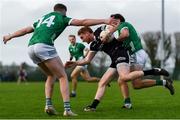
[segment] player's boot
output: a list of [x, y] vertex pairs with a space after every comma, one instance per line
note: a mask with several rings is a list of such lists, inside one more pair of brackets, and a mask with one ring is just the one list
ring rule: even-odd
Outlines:
[[167, 70], [160, 68], [154, 68], [155, 72], [154, 76], [155, 75], [163, 75], [168, 77], [169, 76], [169, 72]]
[[166, 78], [168, 79], [164, 79], [166, 80], [166, 84], [165, 87], [169, 90], [171, 95], [174, 95], [175, 91], [173, 86], [173, 82], [172, 79]]
[[70, 93], [70, 97], [76, 97], [76, 93]]
[[130, 103], [126, 104], [125, 104], [121, 107], [124, 109], [132, 109], [132, 104]]
[[84, 108], [84, 110], [85, 112], [96, 111], [96, 108], [95, 108], [90, 105], [88, 105], [88, 106]]
[[49, 115], [57, 115], [58, 114], [54, 107], [52, 106], [45, 106], [45, 113], [47, 113]]
[[74, 113], [70, 110], [68, 111], [64, 111], [63, 116], [76, 116], [78, 115]]

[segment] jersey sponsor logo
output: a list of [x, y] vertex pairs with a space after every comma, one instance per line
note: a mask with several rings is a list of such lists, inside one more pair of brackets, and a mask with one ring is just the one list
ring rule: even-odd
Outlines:
[[118, 57], [115, 62], [118, 63], [118, 62], [122, 62], [126, 60], [126, 57]]

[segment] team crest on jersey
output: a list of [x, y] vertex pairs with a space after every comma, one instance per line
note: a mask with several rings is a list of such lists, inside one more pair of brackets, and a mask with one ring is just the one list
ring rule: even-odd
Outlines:
[[122, 61], [126, 60], [126, 57], [118, 57], [116, 61]]

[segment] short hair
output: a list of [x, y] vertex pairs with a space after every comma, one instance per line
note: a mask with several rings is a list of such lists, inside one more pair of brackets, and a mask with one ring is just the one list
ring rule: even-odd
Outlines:
[[120, 14], [113, 14], [109, 17], [113, 17], [115, 19], [120, 19], [121, 22], [125, 22], [125, 18]]
[[93, 33], [93, 30], [89, 27], [85, 26], [85, 27], [80, 28], [78, 32], [78, 35], [86, 33], [86, 32]]
[[54, 7], [54, 11], [56, 11], [61, 10], [59, 11], [63, 10], [67, 11], [67, 7], [63, 4], [58, 3], [58, 5], [57, 3]]
[[72, 37], [76, 38], [76, 36], [74, 35], [70, 35], [67, 37]]

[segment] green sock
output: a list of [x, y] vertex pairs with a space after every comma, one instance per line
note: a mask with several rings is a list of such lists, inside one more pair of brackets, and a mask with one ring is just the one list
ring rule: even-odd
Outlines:
[[127, 104], [131, 103], [131, 101], [129, 97], [127, 98], [125, 98], [124, 103]]
[[46, 106], [52, 106], [52, 103], [51, 98], [46, 98]]
[[163, 85], [163, 81], [161, 80], [156, 80], [156, 85]]

